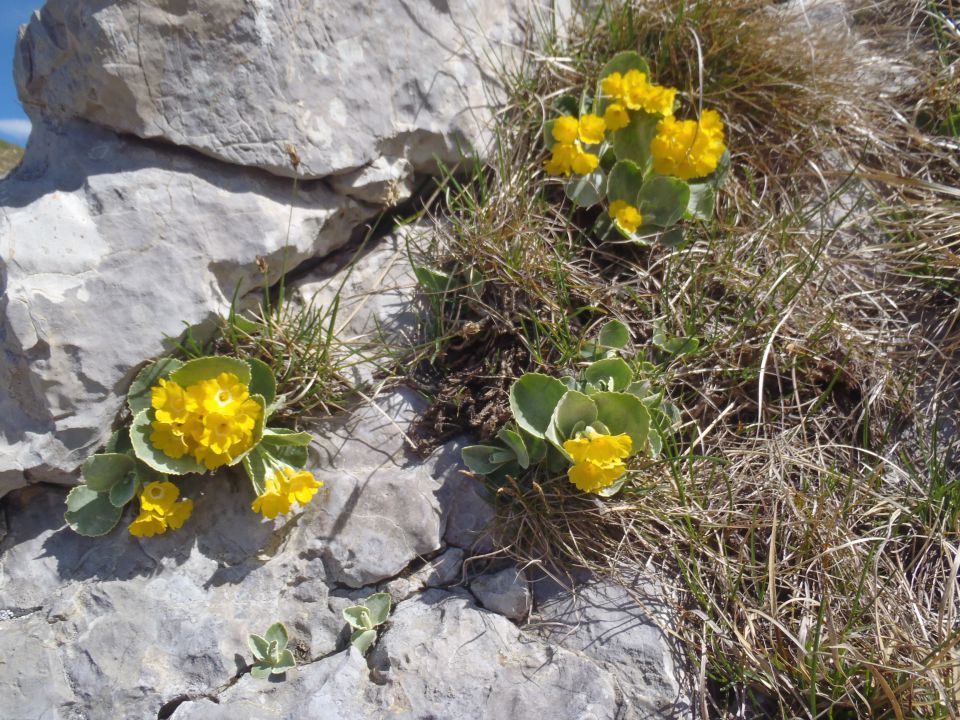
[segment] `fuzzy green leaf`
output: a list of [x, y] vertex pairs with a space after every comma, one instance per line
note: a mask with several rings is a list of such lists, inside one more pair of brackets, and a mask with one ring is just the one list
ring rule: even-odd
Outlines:
[[268, 463], [265, 456], [264, 446], [262, 445], [255, 448], [242, 459], [243, 467], [251, 481], [255, 494], [259, 496], [263, 494], [265, 490], [266, 477], [268, 470]]
[[580, 207], [590, 207], [598, 203], [603, 196], [606, 183], [606, 179], [602, 170], [598, 169], [592, 173], [585, 175], [576, 175], [570, 178], [565, 187], [566, 196], [575, 204]]
[[558, 402], [553, 414], [548, 432], [547, 437], [556, 447], [561, 448], [564, 441], [572, 436], [578, 426], [584, 427], [597, 419], [597, 407], [587, 395], [571, 389]]
[[608, 348], [623, 349], [629, 344], [630, 338], [630, 332], [626, 325], [622, 322], [615, 319], [611, 319], [600, 329], [597, 340], [600, 345]]
[[365, 655], [372, 645], [376, 638], [377, 634], [375, 630], [370, 629], [368, 630], [358, 630], [351, 635], [351, 644], [358, 649], [361, 654]]
[[107, 492], [116, 484], [121, 481], [134, 470], [134, 460], [126, 454], [110, 453], [92, 455], [81, 465], [81, 473], [88, 487], [92, 490], [98, 492]]
[[135, 497], [138, 491], [140, 484], [136, 471], [130, 471], [122, 480], [111, 487], [108, 493], [109, 500], [115, 507], [122, 508]]
[[483, 475], [488, 475], [494, 472], [510, 459], [497, 462], [493, 458], [498, 453], [503, 452], [504, 448], [486, 445], [475, 445], [464, 447], [461, 452], [462, 459], [464, 463], [472, 472]]
[[130, 442], [129, 429], [124, 427], [112, 434], [105, 446], [105, 453], [120, 453], [124, 454], [132, 451], [132, 446]]
[[518, 464], [524, 469], [528, 468], [530, 464], [530, 457], [523, 439], [520, 434], [504, 426], [498, 433], [497, 437], [502, 442], [511, 450]]
[[390, 613], [391, 605], [391, 599], [389, 593], [375, 593], [362, 601], [362, 605], [368, 609], [371, 623], [375, 627], [385, 623]]
[[160, 379], [168, 379], [170, 375], [184, 365], [181, 361], [171, 358], [163, 358], [153, 363], [150, 363], [139, 372], [133, 381], [127, 395], [127, 402], [132, 414], [136, 415], [143, 410], [151, 407], [151, 389], [158, 384]]
[[267, 406], [273, 403], [276, 396], [277, 383], [273, 372], [269, 365], [258, 359], [251, 358], [246, 361], [250, 365], [251, 376], [249, 387], [249, 392], [263, 397]]
[[269, 654], [269, 642], [264, 638], [255, 634], [250, 634], [248, 637], [248, 645], [255, 659], [259, 661], [267, 661]]
[[543, 438], [550, 425], [556, 405], [568, 390], [560, 380], [538, 373], [526, 373], [511, 386], [510, 397], [510, 406], [517, 423], [521, 428], [537, 438]]
[[591, 396], [598, 409], [598, 420], [608, 427], [611, 434], [625, 433], [631, 437], [633, 452], [639, 452], [645, 449], [650, 422], [649, 412], [641, 400], [635, 396], [628, 393], [614, 392], [602, 392]]
[[607, 202], [623, 201], [634, 207], [638, 205], [638, 197], [643, 184], [643, 170], [632, 160], [621, 159], [614, 165], [609, 174], [607, 185]]
[[264, 636], [265, 640], [271, 643], [276, 642], [279, 650], [283, 650], [288, 645], [288, 633], [283, 623], [276, 622], [269, 627]]
[[604, 385], [606, 389], [618, 391], [626, 389], [633, 379], [633, 373], [629, 366], [622, 358], [612, 357], [599, 360], [589, 365], [584, 372], [584, 377], [586, 381], [598, 386]]
[[689, 183], [690, 196], [685, 215], [689, 218], [704, 220], [710, 220], [713, 216], [715, 210], [716, 190], [712, 184], [708, 183]]
[[273, 671], [273, 666], [266, 662], [256, 662], [251, 668], [251, 674], [255, 679], [266, 680], [270, 677]]
[[685, 182], [677, 178], [662, 176], [658, 176], [650, 179], [645, 183], [639, 194], [640, 209], [644, 224], [662, 227], [667, 227], [675, 224], [682, 218], [688, 206], [690, 197], [690, 186]]
[[643, 174], [649, 173], [652, 164], [652, 157], [650, 151], [650, 145], [657, 132], [657, 123], [661, 119], [659, 115], [637, 111], [631, 113], [631, 120], [627, 126], [612, 133], [612, 145], [617, 157], [621, 161], [633, 161]]
[[220, 373], [230, 373], [236, 375], [242, 384], [249, 386], [251, 379], [251, 367], [247, 362], [236, 358], [220, 356], [207, 356], [188, 361], [170, 375], [170, 379], [184, 387], [191, 385], [199, 381], [216, 378]]
[[373, 628], [373, 624], [371, 620], [369, 610], [362, 605], [345, 608], [342, 612], [343, 617], [350, 626], [356, 630], [369, 630]]
[[537, 464], [541, 462], [545, 459], [547, 450], [547, 444], [543, 439], [534, 437], [527, 432], [521, 429], [519, 434], [523, 439], [529, 456], [530, 464]]
[[280, 654], [272, 669], [272, 674], [282, 674], [297, 666], [292, 652], [288, 649], [284, 649]]
[[192, 456], [186, 454], [180, 458], [172, 458], [153, 446], [149, 439], [152, 432], [152, 410], [146, 409], [135, 416], [130, 429], [130, 435], [133, 449], [138, 459], [154, 470], [167, 474], [182, 475], [192, 473], [202, 473], [206, 471], [205, 467], [196, 462]]
[[298, 469], [305, 467], [309, 460], [309, 453], [307, 447], [290, 445], [286, 446], [266, 445], [262, 443], [257, 447], [264, 453], [278, 461], [291, 467]]
[[90, 537], [102, 536], [114, 529], [120, 518], [122, 509], [115, 506], [110, 502], [109, 497], [106, 493], [98, 493], [82, 484], [72, 489], [66, 499], [67, 510], [64, 516], [65, 520], [72, 529], [79, 534]]
[[291, 445], [294, 446], [308, 446], [312, 440], [313, 436], [308, 432], [296, 432], [292, 430], [280, 428], [264, 428], [263, 435], [263, 443], [274, 447]]

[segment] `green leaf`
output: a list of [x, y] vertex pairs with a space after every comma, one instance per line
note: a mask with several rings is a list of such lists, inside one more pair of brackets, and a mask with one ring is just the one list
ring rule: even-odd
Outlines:
[[520, 434], [504, 426], [498, 433], [497, 437], [502, 442], [512, 451], [514, 457], [521, 468], [526, 469], [530, 466], [530, 457], [523, 439]]
[[570, 178], [565, 187], [566, 196], [579, 207], [590, 207], [598, 203], [603, 196], [606, 180], [602, 170], [598, 169], [587, 175], [576, 175]]
[[351, 637], [351, 644], [358, 649], [360, 653], [365, 655], [375, 640], [377, 635], [376, 631], [372, 629], [367, 630], [359, 630], [353, 633]]
[[120, 519], [122, 509], [114, 506], [106, 493], [98, 493], [82, 484], [72, 489], [66, 499], [67, 510], [64, 516], [66, 523], [78, 534], [90, 537], [102, 536], [114, 528]]
[[265, 489], [266, 476], [269, 468], [263, 444], [255, 448], [242, 459], [243, 467], [251, 481], [255, 494], [259, 496], [263, 494]]
[[262, 443], [257, 447], [265, 455], [267, 455], [281, 463], [288, 465], [293, 468], [299, 469], [305, 467], [309, 460], [309, 453], [307, 447], [290, 445], [286, 446], [268, 445]]
[[526, 446], [531, 464], [537, 464], [541, 462], [545, 459], [547, 451], [547, 444], [543, 439], [532, 436], [527, 432], [521, 429], [520, 434], [523, 439]]
[[483, 475], [488, 475], [494, 472], [508, 460], [497, 462], [492, 459], [496, 454], [502, 452], [503, 448], [495, 446], [483, 445], [476, 445], [464, 447], [461, 452], [462, 459], [464, 463], [472, 472]]
[[250, 634], [248, 637], [248, 645], [255, 659], [259, 661], [266, 661], [269, 653], [269, 642], [264, 638], [255, 634]]
[[526, 373], [511, 386], [510, 397], [510, 407], [519, 426], [535, 437], [543, 438], [550, 425], [553, 414], [557, 404], [567, 391], [566, 386], [560, 381], [549, 376], [537, 373]]
[[134, 460], [126, 454], [112, 453], [91, 455], [81, 466], [81, 473], [88, 487], [95, 492], [107, 492], [116, 484], [125, 478], [127, 474], [134, 470]]
[[127, 453], [132, 451], [129, 434], [129, 428], [123, 427], [112, 434], [105, 446], [105, 453]]
[[624, 75], [631, 70], [637, 70], [645, 74], [648, 82], [652, 82], [649, 66], [646, 60], [635, 51], [623, 51], [613, 56], [602, 68], [599, 75], [600, 81], [616, 71]]
[[661, 119], [659, 115], [646, 113], [642, 111], [631, 112], [631, 122], [625, 127], [611, 133], [613, 147], [617, 157], [621, 161], [632, 161], [645, 175], [649, 172], [652, 165], [652, 157], [650, 151], [650, 145], [657, 133], [657, 124]]
[[578, 425], [585, 426], [597, 420], [597, 407], [587, 395], [571, 389], [558, 402], [553, 414], [547, 436], [550, 441], [558, 448], [562, 448], [563, 441], [570, 438]]
[[629, 344], [630, 338], [630, 332], [626, 325], [622, 322], [615, 319], [610, 319], [600, 330], [598, 336], [598, 343], [602, 346], [609, 348], [623, 349]]
[[543, 125], [543, 138], [544, 144], [547, 149], [552, 151], [557, 142], [553, 135], [553, 129], [556, 124], [557, 120], [556, 118], [545, 121]]
[[664, 176], [655, 176], [646, 182], [640, 192], [639, 199], [641, 212], [644, 224], [662, 227], [667, 227], [673, 225], [681, 219], [686, 211], [690, 197], [690, 186], [685, 182], [677, 178]]
[[369, 630], [373, 628], [373, 624], [370, 617], [369, 611], [364, 605], [359, 605], [346, 608], [341, 612], [347, 623], [356, 630]]
[[281, 428], [264, 428], [263, 435], [263, 443], [274, 447], [291, 445], [294, 446], [308, 446], [312, 440], [313, 436], [308, 432], [296, 432], [292, 430]]
[[650, 427], [648, 438], [648, 445], [651, 457], [655, 459], [658, 458], [662, 450], [662, 439], [660, 433], [656, 430]]
[[433, 294], [441, 294], [446, 292], [453, 288], [454, 282], [452, 276], [441, 271], [421, 266], [413, 265], [414, 274], [421, 288], [428, 293]]
[[578, 118], [580, 102], [577, 98], [571, 95], [564, 95], [555, 100], [553, 104], [554, 109], [558, 115], [566, 115]]
[[199, 381], [216, 378], [220, 373], [230, 373], [238, 377], [239, 381], [246, 386], [249, 386], [251, 379], [251, 368], [247, 362], [236, 358], [221, 356], [207, 356], [188, 361], [170, 375], [170, 379], [184, 387], [191, 385]]
[[273, 671], [272, 665], [266, 662], [256, 662], [251, 668], [251, 674], [255, 679], [266, 680], [270, 677]]
[[699, 341], [697, 338], [677, 337], [668, 338], [665, 333], [662, 324], [658, 322], [655, 326], [652, 338], [652, 343], [665, 352], [676, 357], [695, 352], [699, 347]]
[[604, 385], [606, 389], [618, 391], [625, 390], [633, 379], [633, 373], [629, 366], [622, 358], [612, 357], [599, 360], [589, 365], [584, 372], [584, 377], [586, 381], [598, 386]]
[[638, 203], [638, 197], [643, 184], [643, 172], [639, 166], [631, 160], [619, 160], [610, 171], [607, 183], [607, 201], [611, 203], [619, 200], [626, 202], [630, 205], [636, 207]]
[[246, 361], [250, 365], [251, 377], [249, 385], [249, 393], [262, 396], [267, 406], [273, 403], [276, 396], [277, 383], [273, 372], [269, 365], [258, 359], [251, 358]]
[[288, 649], [284, 649], [281, 653], [277, 661], [272, 668], [272, 674], [282, 674], [297, 666], [292, 652]]
[[644, 400], [654, 394], [650, 381], [643, 380], [645, 381], [632, 382], [626, 389], [627, 392], [636, 396], [642, 400]]
[[148, 409], [142, 411], [134, 417], [130, 430], [130, 435], [134, 452], [138, 459], [154, 470], [167, 474], [182, 475], [192, 473], [206, 473], [206, 468], [195, 461], [191, 455], [185, 455], [180, 458], [172, 458], [153, 446], [149, 439], [152, 429], [152, 410]]
[[624, 473], [623, 475], [610, 485], [597, 491], [596, 494], [602, 497], [611, 497], [618, 493], [623, 488], [629, 477], [629, 473]]
[[593, 401], [597, 404], [599, 421], [608, 427], [611, 434], [625, 433], [631, 437], [633, 452], [640, 452], [646, 447], [647, 435], [649, 429], [650, 419], [649, 412], [641, 400], [635, 396], [628, 393], [614, 392], [601, 392], [592, 396]]
[[266, 632], [264, 637], [267, 642], [277, 642], [277, 648], [281, 650], [287, 646], [288, 642], [288, 633], [283, 623], [278, 622], [271, 625]]
[[689, 183], [690, 196], [685, 215], [688, 218], [704, 220], [710, 220], [713, 216], [715, 210], [716, 190], [712, 184], [708, 183]]
[[171, 358], [163, 358], [153, 363], [149, 364], [138, 373], [131, 385], [127, 395], [127, 403], [131, 413], [135, 415], [143, 410], [151, 407], [151, 389], [158, 384], [160, 379], [169, 379], [171, 374], [184, 365], [181, 361]]
[[122, 480], [111, 487], [108, 493], [109, 500], [115, 507], [122, 508], [135, 497], [140, 486], [137, 471], [131, 471]]
[[390, 612], [391, 606], [391, 599], [389, 593], [375, 593], [362, 601], [363, 606], [368, 609], [371, 622], [374, 627], [378, 626], [386, 622]]
[[670, 248], [680, 248], [686, 243], [686, 235], [682, 226], [674, 226], [674, 227], [662, 233], [658, 238], [661, 244]]

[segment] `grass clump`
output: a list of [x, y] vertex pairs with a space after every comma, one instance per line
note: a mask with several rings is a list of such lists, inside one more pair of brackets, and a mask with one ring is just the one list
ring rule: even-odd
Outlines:
[[[551, 570], [572, 564], [614, 574], [654, 564], [679, 592], [678, 627], [704, 688], [698, 703], [704, 716], [859, 717], [948, 717], [957, 714], [959, 588], [955, 571], [958, 528], [956, 405], [958, 197], [951, 139], [918, 121], [919, 109], [932, 104], [928, 78], [948, 75], [929, 6], [871, 3], [829, 19], [754, 0], [715, 3], [663, 0], [640, 4], [607, 0], [583, 17], [564, 46], [554, 43], [507, 79], [512, 98], [500, 121], [494, 160], [463, 178], [449, 175], [434, 227], [420, 245], [433, 341], [422, 353], [419, 377], [437, 399], [427, 423], [437, 438], [468, 429], [488, 441], [510, 417], [506, 393], [517, 376], [532, 370], [557, 375], [578, 367], [584, 340], [607, 318], [621, 319], [631, 330], [638, 365], [681, 411], [682, 424], [659, 460], [647, 462], [618, 496], [602, 500], [578, 492], [565, 477], [513, 478], [497, 490], [503, 551]], [[553, 99], [588, 88], [609, 56], [628, 48], [648, 57], [656, 82], [681, 88], [686, 109], [718, 107], [728, 125], [733, 171], [721, 193], [715, 222], [688, 225], [683, 245], [600, 241], [590, 233], [597, 211], [570, 209], [559, 186], [542, 173], [541, 127]], [[661, 338], [691, 339], [683, 352], [666, 352]], [[893, 58], [901, 81], [890, 81]]]

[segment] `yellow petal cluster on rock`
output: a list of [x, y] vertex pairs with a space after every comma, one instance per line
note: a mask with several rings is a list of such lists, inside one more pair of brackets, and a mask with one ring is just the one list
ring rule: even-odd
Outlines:
[[166, 532], [168, 528], [179, 529], [191, 515], [193, 507], [193, 501], [189, 499], [178, 501], [179, 489], [172, 482], [151, 482], [145, 486], [140, 496], [141, 511], [137, 518], [129, 525], [129, 532], [136, 537], [149, 537]]
[[252, 447], [254, 429], [262, 413], [261, 405], [251, 398], [247, 386], [233, 373], [221, 373], [216, 378], [199, 381], [185, 388], [172, 381], [163, 379], [151, 391], [151, 403], [155, 413], [150, 440], [153, 446], [175, 459], [190, 455], [210, 471], [233, 461]]
[[322, 486], [324, 482], [318, 480], [308, 471], [285, 467], [280, 470], [275, 471], [265, 482], [264, 492], [255, 499], [251, 506], [253, 511], [263, 514], [265, 518], [273, 519], [290, 511], [294, 503], [298, 503], [301, 507], [307, 504]]

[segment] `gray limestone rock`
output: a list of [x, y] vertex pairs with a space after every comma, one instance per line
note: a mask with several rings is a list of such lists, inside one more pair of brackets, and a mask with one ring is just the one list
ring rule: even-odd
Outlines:
[[289, 268], [309, 257], [326, 254], [347, 241], [351, 231], [371, 210], [334, 194], [319, 183], [305, 183], [294, 194], [291, 182], [258, 171], [226, 166], [192, 153], [124, 138], [89, 125], [73, 124], [63, 127], [37, 124], [23, 165], [0, 183], [0, 356], [0, 495], [29, 481], [75, 482], [74, 470], [106, 437], [132, 378], [145, 361], [169, 352], [186, 327], [211, 327], [228, 308], [234, 295], [255, 299], [264, 279], [257, 258], [265, 260], [276, 280], [284, 258]]
[[531, 594], [529, 585], [525, 572], [515, 567], [509, 567], [499, 571], [482, 575], [471, 581], [470, 590], [484, 608], [496, 612], [516, 621], [525, 620], [531, 608]]
[[683, 653], [665, 631], [674, 625], [675, 608], [663, 586], [651, 576], [638, 575], [628, 588], [608, 581], [592, 580], [569, 591], [560, 592], [540, 604], [538, 611], [541, 620], [540, 631], [545, 638], [592, 659], [610, 672], [615, 681], [623, 702], [623, 720], [684, 720], [693, 716]]
[[[340, 190], [383, 202], [402, 195], [411, 171], [433, 171], [436, 161], [455, 163], [473, 148], [484, 149], [489, 142], [490, 107], [497, 94], [497, 67], [514, 59], [528, 25], [552, 24], [551, 3], [528, 0], [350, 0], [346, 2], [239, 0], [167, 0], [145, 3], [128, 0], [49, 1], [22, 31], [14, 66], [20, 97], [32, 117], [81, 118], [118, 131], [189, 147], [229, 163], [265, 169], [274, 174], [312, 178], [342, 175]], [[297, 168], [291, 160], [290, 144], [300, 155]]]

